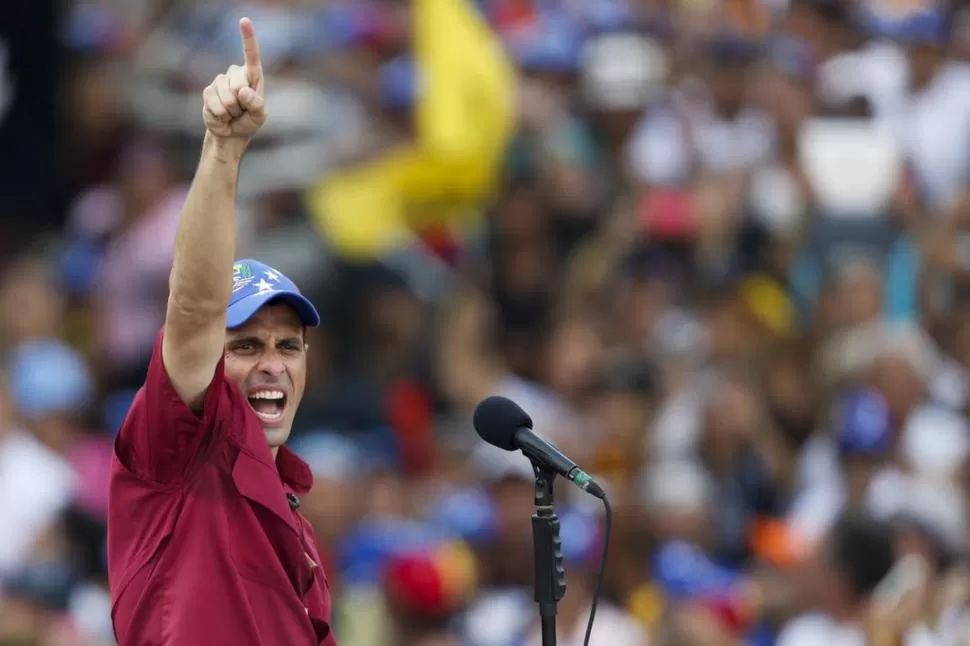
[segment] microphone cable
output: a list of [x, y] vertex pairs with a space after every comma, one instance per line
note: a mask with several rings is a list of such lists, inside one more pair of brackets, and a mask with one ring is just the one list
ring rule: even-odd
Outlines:
[[604, 539], [600, 567], [596, 579], [589, 617], [583, 643], [583, 646], [589, 646], [592, 629], [598, 604], [602, 589], [608, 557], [609, 547], [611, 539], [612, 521], [612, 509], [608, 498], [604, 495], [602, 499], [605, 509], [605, 518]]

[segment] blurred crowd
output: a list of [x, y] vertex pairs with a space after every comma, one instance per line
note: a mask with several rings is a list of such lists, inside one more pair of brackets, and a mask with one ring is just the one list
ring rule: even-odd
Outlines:
[[[470, 426], [471, 410], [487, 394], [505, 394], [531, 414], [538, 430], [605, 484], [616, 512], [592, 646], [864, 646], [965, 646], [970, 644], [970, 427], [970, 11], [961, 4], [906, 0], [436, 0], [479, 15], [509, 68], [514, 126], [492, 137], [503, 158], [474, 192], [426, 198], [461, 173], [450, 165], [412, 179], [425, 198], [401, 197], [401, 213], [384, 214], [387, 193], [365, 189], [371, 201], [339, 200], [328, 182], [379, 162], [423, 136], [418, 115], [438, 79], [416, 53], [413, 11], [423, 0], [69, 0], [52, 22], [43, 3], [15, 2], [0, 25], [0, 154], [4, 174], [0, 218], [0, 646], [106, 646], [113, 643], [104, 554], [107, 479], [113, 437], [143, 376], [164, 312], [175, 228], [201, 143], [200, 89], [241, 57], [236, 22], [245, 14], [255, 22], [267, 75], [269, 123], [246, 155], [239, 186], [239, 257], [256, 257], [292, 277], [324, 313], [324, 326], [310, 338], [310, 379], [290, 444], [312, 466], [316, 484], [299, 508], [314, 524], [335, 604], [334, 627], [342, 646], [539, 646], [532, 583], [533, 474], [525, 458], [483, 445]], [[581, 645], [605, 537], [600, 503], [567, 486], [556, 493], [568, 577], [559, 617], [560, 645]], [[457, 106], [465, 135], [491, 119], [486, 92]], [[466, 54], [473, 41], [459, 40], [427, 51]], [[49, 83], [51, 106], [24, 103]], [[9, 180], [34, 169], [34, 183]]]

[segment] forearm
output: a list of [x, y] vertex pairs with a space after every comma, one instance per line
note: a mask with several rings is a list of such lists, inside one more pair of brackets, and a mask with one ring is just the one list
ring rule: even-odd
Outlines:
[[234, 140], [221, 140], [207, 133], [203, 145], [200, 163], [183, 209], [177, 235], [170, 285], [168, 326], [177, 326], [185, 319], [185, 323], [193, 327], [210, 322], [224, 328], [225, 309], [231, 294], [232, 268], [236, 244], [236, 194], [239, 165], [244, 145]]
[[207, 133], [196, 175], [181, 214], [169, 284], [169, 295], [162, 349], [163, 362], [174, 389], [189, 406], [198, 411], [223, 350], [226, 320], [225, 310], [231, 295], [232, 267], [235, 250], [236, 227], [235, 199], [239, 162], [244, 146], [237, 141], [216, 138]]

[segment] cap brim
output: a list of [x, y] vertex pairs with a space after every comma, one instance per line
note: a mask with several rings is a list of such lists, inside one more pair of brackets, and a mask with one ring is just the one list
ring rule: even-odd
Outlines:
[[301, 294], [290, 291], [275, 291], [267, 294], [254, 294], [229, 305], [227, 309], [227, 328], [237, 328], [243, 325], [261, 308], [270, 303], [283, 303], [292, 307], [305, 327], [317, 327], [320, 323], [320, 317], [317, 311], [310, 301]]

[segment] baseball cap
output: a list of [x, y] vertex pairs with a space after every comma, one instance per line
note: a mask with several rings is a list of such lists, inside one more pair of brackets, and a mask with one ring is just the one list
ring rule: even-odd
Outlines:
[[295, 310], [305, 327], [317, 327], [320, 323], [320, 317], [316, 309], [291, 280], [280, 272], [265, 264], [251, 259], [242, 259], [234, 263], [232, 293], [227, 310], [227, 328], [236, 328], [244, 325], [255, 312], [270, 302], [281, 302], [291, 306]]
[[889, 450], [892, 438], [889, 409], [884, 398], [877, 393], [869, 390], [864, 390], [847, 394], [842, 401], [837, 441], [840, 453], [850, 455], [879, 455]]

